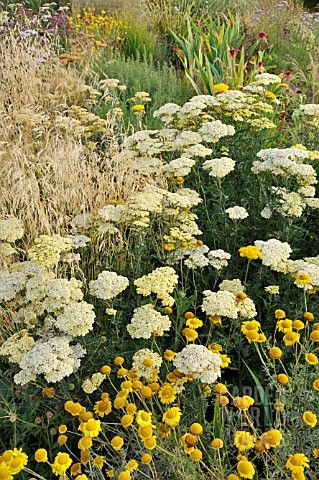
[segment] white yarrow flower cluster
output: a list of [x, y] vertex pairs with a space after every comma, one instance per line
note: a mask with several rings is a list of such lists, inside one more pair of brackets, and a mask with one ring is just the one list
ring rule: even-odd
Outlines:
[[218, 250], [213, 250], [209, 251], [208, 256], [209, 262], [215, 269], [220, 270], [228, 265], [228, 260], [230, 260], [231, 256], [229, 253], [221, 249], [216, 249]]
[[174, 160], [173, 160], [166, 165], [165, 165], [163, 169], [166, 175], [170, 177], [180, 177], [178, 176], [184, 177], [190, 173], [191, 169], [195, 164], [195, 160], [185, 157], [181, 157]]
[[224, 289], [217, 292], [213, 292], [209, 290], [203, 292], [204, 297], [201, 308], [208, 316], [217, 316], [235, 319], [239, 317], [248, 318], [254, 318], [257, 313], [254, 303], [250, 298], [246, 297], [242, 299], [238, 299], [235, 295], [241, 291], [234, 292]]
[[227, 175], [232, 171], [234, 170], [235, 166], [235, 161], [227, 157], [222, 157], [220, 158], [216, 158], [209, 160], [205, 161], [203, 165], [203, 169], [208, 171], [209, 172], [209, 176], [220, 179], [224, 178]]
[[235, 133], [235, 129], [233, 126], [224, 124], [219, 120], [215, 120], [210, 122], [204, 123], [202, 125], [198, 131], [204, 141], [208, 143], [217, 143], [222, 137], [229, 136], [233, 136]]
[[100, 299], [106, 300], [110, 300], [114, 298], [122, 292], [128, 287], [129, 283], [128, 278], [117, 274], [117, 273], [109, 271], [102, 271], [98, 276], [97, 280], [90, 281], [89, 288], [91, 295], [95, 296]]
[[147, 304], [134, 309], [133, 316], [129, 325], [127, 325], [127, 330], [132, 338], [141, 338], [148, 339], [154, 336], [162, 336], [164, 332], [169, 331], [171, 326], [171, 322], [168, 316], [162, 314], [154, 309], [154, 306], [151, 304]]
[[12, 217], [13, 218], [4, 219], [0, 219], [0, 240], [5, 242], [12, 243], [16, 241], [17, 240], [22, 238], [24, 233], [24, 229], [23, 224], [19, 219]]
[[141, 294], [144, 296], [148, 296], [154, 293], [161, 300], [163, 305], [167, 306], [171, 306], [174, 302], [174, 300], [169, 294], [173, 292], [178, 283], [178, 276], [175, 271], [172, 267], [159, 267], [150, 273], [139, 278], [134, 281], [134, 285], [135, 285], [137, 289], [137, 293]]
[[187, 346], [180, 352], [176, 356], [173, 362], [174, 366], [182, 373], [186, 375], [192, 375], [193, 378], [198, 379], [203, 383], [212, 384], [221, 376], [221, 368], [222, 361], [218, 354], [212, 352], [202, 345], [191, 344]]
[[238, 206], [234, 206], [227, 209], [226, 210], [227, 215], [228, 213], [229, 218], [235, 220], [239, 220], [244, 219], [248, 217], [248, 214], [247, 210], [243, 207]]
[[24, 385], [31, 381], [35, 381], [38, 375], [43, 375], [47, 382], [54, 383], [60, 381], [65, 377], [71, 375], [80, 365], [80, 359], [85, 354], [85, 350], [79, 345], [70, 345], [70, 338], [66, 336], [56, 337], [48, 339], [42, 339], [37, 341], [32, 348], [22, 359], [19, 363], [21, 371], [13, 377], [16, 384]]
[[97, 390], [105, 379], [106, 375], [99, 372], [95, 373], [90, 377], [85, 380], [84, 380], [82, 384], [82, 388], [85, 393], [90, 394]]
[[266, 241], [257, 240], [253, 243], [257, 246], [262, 253], [262, 263], [267, 266], [273, 267], [283, 261], [287, 260], [290, 256], [292, 250], [290, 246], [287, 242], [282, 242], [276, 239], [270, 239]]
[[10, 363], [19, 363], [22, 359], [32, 348], [35, 342], [33, 338], [26, 329], [23, 329], [9, 337], [0, 347], [0, 355], [6, 357]]
[[79, 302], [72, 302], [65, 306], [62, 313], [58, 315], [55, 324], [56, 328], [65, 333], [74, 337], [79, 336], [85, 336], [89, 331], [93, 329], [93, 325], [95, 320], [95, 314], [92, 305], [84, 301]]
[[224, 291], [232, 292], [233, 293], [244, 292], [245, 288], [243, 284], [242, 285], [241, 280], [236, 278], [237, 279], [227, 280], [227, 279], [222, 281], [219, 285], [219, 290]]
[[232, 292], [224, 291], [213, 292], [209, 290], [205, 290], [207, 291], [203, 291], [204, 298], [201, 306], [202, 310], [208, 315], [225, 317], [235, 319], [238, 317], [238, 307], [235, 296]]

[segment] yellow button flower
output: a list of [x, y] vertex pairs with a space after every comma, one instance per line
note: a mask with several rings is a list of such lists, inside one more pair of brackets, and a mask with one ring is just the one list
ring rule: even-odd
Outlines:
[[317, 415], [310, 411], [305, 411], [302, 416], [303, 420], [308, 426], [312, 428], [316, 426], [317, 422]]

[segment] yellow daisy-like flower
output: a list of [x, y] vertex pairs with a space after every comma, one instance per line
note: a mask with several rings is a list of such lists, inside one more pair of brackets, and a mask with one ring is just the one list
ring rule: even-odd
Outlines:
[[230, 87], [227, 84], [223, 83], [218, 83], [220, 84], [215, 84], [212, 86], [212, 90], [217, 93], [223, 93], [229, 90]]
[[124, 441], [122, 437], [120, 436], [114, 436], [111, 441], [111, 446], [112, 446], [114, 450], [118, 451], [119, 450], [123, 447], [124, 443]]
[[274, 93], [270, 91], [266, 91], [264, 94], [264, 96], [268, 99], [273, 101], [274, 100], [277, 98], [275, 94]]
[[304, 315], [303, 314], [305, 320], [309, 322], [309, 321], [313, 321], [314, 320], [314, 316], [313, 313], [309, 312], [305, 312]]
[[235, 446], [237, 447], [240, 452], [250, 449], [254, 447], [255, 440], [253, 435], [246, 431], [238, 431], [235, 433], [234, 442]]
[[203, 324], [202, 320], [198, 319], [197, 317], [193, 317], [193, 318], [187, 320], [186, 323], [187, 327], [192, 328], [190, 329], [195, 329], [199, 328], [203, 326]]
[[277, 375], [277, 380], [279, 384], [283, 385], [287, 385], [289, 383], [289, 379], [287, 375], [283, 373]]
[[307, 353], [305, 357], [306, 362], [311, 365], [315, 365], [318, 364], [318, 358], [315, 354], [311, 353]]
[[312, 283], [313, 279], [309, 274], [304, 273], [297, 275], [295, 282], [299, 285], [307, 285]]
[[131, 473], [133, 473], [138, 467], [138, 462], [134, 459], [130, 459], [125, 466], [126, 470], [127, 470]]
[[190, 426], [190, 431], [193, 435], [197, 435], [197, 436], [202, 434], [203, 430], [203, 429], [202, 425], [196, 422]]
[[103, 418], [104, 416], [109, 414], [112, 410], [112, 404], [110, 400], [106, 399], [105, 400], [101, 400], [96, 402], [94, 407], [94, 411], [98, 414], [98, 416]]
[[105, 457], [103, 456], [98, 455], [94, 458], [93, 463], [93, 465], [99, 469], [101, 470], [102, 469], [104, 464], [105, 464]]
[[279, 447], [278, 446], [280, 445], [282, 438], [282, 434], [280, 430], [276, 429], [272, 429], [266, 432], [265, 432], [261, 435], [260, 439], [266, 449]]
[[173, 428], [177, 426], [179, 424], [181, 416], [181, 411], [179, 407], [173, 407], [164, 412], [162, 419], [164, 423]]
[[19, 449], [15, 448], [12, 450], [6, 450], [0, 457], [0, 463], [5, 462], [6, 466], [10, 469], [10, 474], [15, 475], [22, 471], [27, 464], [28, 460], [28, 456], [23, 452], [21, 448]]
[[173, 361], [176, 355], [176, 353], [171, 350], [167, 349], [166, 351], [165, 349], [164, 355], [164, 359], [167, 361]]
[[259, 248], [253, 245], [247, 245], [249, 246], [239, 248], [239, 252], [240, 256], [248, 259], [249, 260], [254, 260], [261, 259], [262, 257], [262, 253], [259, 249]]
[[133, 423], [134, 419], [133, 415], [127, 414], [128, 415], [124, 415], [121, 419], [121, 423], [123, 427], [127, 429]]
[[242, 322], [241, 331], [243, 333], [246, 335], [248, 333], [255, 331], [257, 332], [260, 327], [260, 322], [259, 322], [255, 320], [249, 320], [251, 321], [246, 321]]
[[100, 420], [90, 419], [86, 422], [82, 422], [78, 428], [84, 435], [84, 436], [94, 438], [98, 436], [102, 429]]
[[131, 480], [131, 475], [129, 471], [127, 470], [120, 472], [117, 478], [117, 480]]
[[252, 480], [254, 476], [255, 472], [255, 469], [253, 465], [246, 457], [242, 456], [239, 461], [237, 465], [237, 470], [240, 476], [245, 479], [249, 479]]
[[313, 389], [317, 391], [319, 391], [319, 378], [317, 379], [315, 379], [312, 385]]
[[42, 448], [40, 448], [36, 450], [35, 454], [35, 458], [36, 462], [40, 463], [45, 462], [47, 462], [48, 458], [48, 455], [46, 449]]
[[240, 397], [235, 397], [234, 402], [234, 406], [240, 410], [246, 411], [255, 403], [253, 398], [245, 395], [246, 396]]
[[269, 356], [273, 359], [281, 359], [283, 355], [283, 354], [282, 350], [278, 347], [271, 347], [269, 351]]
[[217, 383], [214, 388], [215, 392], [218, 394], [223, 395], [227, 393], [228, 391], [227, 387], [225, 387], [227, 386], [221, 383]]
[[283, 340], [286, 346], [291, 346], [299, 342], [300, 338], [300, 334], [296, 332], [292, 331], [289, 331], [284, 335]]
[[284, 310], [278, 309], [276, 310], [275, 311], [275, 318], [278, 319], [282, 319], [286, 317], [286, 314]]
[[310, 411], [305, 411], [302, 416], [303, 420], [309, 427], [313, 428], [316, 426], [317, 422], [317, 415]]
[[221, 325], [222, 321], [222, 317], [219, 315], [209, 315], [208, 318], [214, 325]]
[[137, 413], [136, 417], [136, 421], [138, 425], [143, 426], [147, 426], [151, 425], [152, 421], [152, 413], [144, 411], [145, 410], [139, 410]]
[[145, 110], [145, 106], [141, 104], [137, 104], [133, 106], [132, 105], [132, 110], [135, 112], [140, 112]]
[[108, 365], [103, 365], [100, 369], [100, 373], [107, 375], [109, 375], [111, 372], [112, 371], [110, 366]]
[[153, 427], [150, 423], [150, 425], [144, 426], [139, 426], [138, 430], [138, 434], [139, 436], [143, 441], [153, 436]]
[[219, 356], [222, 362], [220, 366], [222, 368], [227, 368], [231, 362], [231, 360], [229, 356], [225, 354], [219, 354]]
[[219, 449], [223, 448], [224, 444], [223, 440], [217, 437], [215, 438], [211, 441], [211, 447], [214, 449]]
[[222, 346], [220, 344], [216, 343], [211, 343], [210, 345], [209, 343], [208, 349], [213, 352], [216, 353], [220, 353], [222, 350]]
[[201, 461], [202, 457], [202, 451], [196, 448], [190, 453], [190, 457], [191, 457], [193, 461], [197, 462]]
[[305, 468], [309, 468], [309, 459], [302, 453], [297, 453], [289, 455], [288, 459], [285, 465], [293, 474], [295, 473], [299, 473]]
[[195, 329], [187, 327], [185, 327], [181, 332], [185, 337], [188, 342], [194, 342], [198, 337], [198, 333]]
[[55, 475], [60, 476], [64, 474], [71, 465], [72, 464], [72, 460], [69, 455], [69, 454], [63, 452], [63, 453], [59, 452], [56, 456], [52, 465], [52, 471]]
[[316, 448], [312, 450], [312, 454], [314, 458], [319, 458], [319, 448]]
[[149, 465], [152, 461], [152, 455], [148, 453], [144, 453], [141, 457], [141, 463], [147, 465]]
[[279, 331], [285, 333], [292, 331], [293, 325], [293, 324], [292, 320], [288, 319], [282, 319], [278, 321], [277, 320], [276, 326]]
[[162, 404], [169, 404], [174, 402], [176, 398], [176, 388], [172, 386], [168, 383], [164, 383], [158, 393], [158, 396]]
[[89, 449], [90, 448], [91, 448], [93, 442], [91, 437], [90, 437], [85, 436], [81, 438], [80, 439], [78, 442], [78, 446], [79, 450], [80, 450], [84, 451]]
[[156, 446], [156, 437], [154, 436], [151, 437], [145, 440], [144, 441], [143, 443], [145, 448], [149, 450], [153, 450]]

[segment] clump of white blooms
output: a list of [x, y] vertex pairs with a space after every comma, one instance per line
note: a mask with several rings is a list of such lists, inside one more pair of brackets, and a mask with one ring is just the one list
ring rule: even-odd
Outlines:
[[6, 357], [10, 363], [19, 363], [22, 359], [32, 348], [35, 342], [33, 338], [26, 329], [23, 329], [13, 335], [6, 340], [0, 347], [0, 355]]
[[93, 328], [93, 324], [95, 320], [95, 314], [93, 309], [93, 305], [89, 304], [84, 301], [79, 302], [72, 302], [65, 306], [62, 313], [58, 315], [55, 324], [59, 330], [72, 336], [85, 336]]
[[294, 117], [299, 118], [308, 125], [318, 128], [319, 126], [319, 104], [303, 104], [305, 105], [300, 105], [298, 109], [293, 113]]
[[9, 301], [14, 299], [18, 293], [22, 291], [25, 287], [27, 279], [27, 275], [23, 272], [6, 272], [0, 273], [0, 301]]
[[13, 217], [11, 218], [5, 219], [1, 219], [0, 222], [0, 240], [4, 242], [12, 243], [16, 241], [17, 240], [22, 238], [24, 233], [24, 229], [23, 224], [19, 219]]
[[51, 268], [55, 266], [59, 261], [62, 253], [67, 252], [71, 250], [73, 246], [71, 239], [64, 238], [58, 235], [51, 237], [47, 235], [42, 235], [35, 239], [33, 246], [28, 250], [28, 256], [30, 260], [47, 268]]
[[235, 278], [237, 279], [227, 280], [227, 279], [222, 281], [219, 285], [219, 288], [222, 292], [222, 290], [234, 293], [243, 292], [244, 292], [245, 288], [242, 284], [240, 279]]
[[255, 81], [251, 83], [251, 85], [255, 85], [266, 86], [278, 84], [282, 83], [282, 79], [277, 75], [268, 73], [269, 72], [265, 72], [263, 73], [257, 74], [255, 78]]
[[213, 250], [209, 251], [208, 256], [209, 262], [215, 269], [220, 270], [228, 265], [228, 260], [230, 260], [231, 256], [229, 253], [221, 249], [216, 249], [218, 250]]
[[174, 366], [182, 373], [186, 375], [190, 375], [195, 379], [199, 379], [201, 382], [209, 384], [214, 383], [221, 374], [221, 370], [220, 369], [222, 361], [218, 354], [212, 352], [202, 345], [191, 344], [193, 345], [188, 345], [180, 352], [176, 356], [173, 362]]
[[[132, 366], [136, 373], [139, 378], [143, 378], [148, 381], [152, 381], [153, 379], [158, 373], [162, 363], [162, 358], [158, 353], [154, 352], [147, 348], [138, 351], [133, 355]], [[151, 360], [152, 365], [148, 366], [145, 365], [145, 360]]]
[[206, 267], [210, 265], [219, 270], [228, 265], [228, 261], [231, 257], [230, 254], [221, 249], [215, 250], [210, 251], [208, 246], [204, 245], [199, 245], [195, 243], [195, 244], [186, 248], [180, 248], [174, 251], [171, 257], [172, 263], [176, 263], [183, 260], [186, 266], [191, 269], [202, 268]]
[[83, 293], [81, 289], [82, 282], [72, 277], [70, 280], [64, 279], [47, 278], [46, 273], [40, 274], [35, 275], [29, 279], [26, 285], [26, 298], [30, 300], [43, 300], [41, 304], [38, 305], [37, 311], [41, 313], [45, 311], [52, 313], [59, 313], [61, 309], [71, 302], [77, 302], [83, 300]]
[[203, 169], [208, 171], [209, 172], [209, 176], [220, 179], [224, 178], [227, 175], [232, 171], [234, 170], [235, 166], [235, 161], [227, 157], [222, 157], [220, 158], [216, 158], [209, 160], [205, 161], [203, 165]]
[[285, 216], [297, 217], [301, 216], [305, 207], [315, 208], [319, 203], [317, 198], [313, 198], [316, 192], [314, 186], [317, 182], [317, 175], [315, 169], [305, 160], [314, 160], [317, 156], [318, 152], [310, 151], [301, 145], [283, 149], [275, 148], [262, 150], [256, 155], [262, 160], [253, 161], [252, 172], [259, 176], [265, 187], [269, 182], [269, 173], [284, 180], [291, 180], [292, 185], [296, 185], [295, 190], [289, 191], [284, 187], [278, 186], [278, 180], [276, 180], [276, 186], [269, 186], [269, 201], [272, 205], [268, 205], [262, 210], [261, 215], [265, 218], [270, 218], [274, 210]]
[[14, 380], [16, 384], [24, 385], [31, 381], [35, 381], [37, 376], [43, 374], [45, 379], [49, 382], [55, 383], [72, 374], [80, 365], [80, 359], [85, 354], [85, 350], [78, 344], [74, 345], [70, 345], [70, 338], [66, 336], [57, 336], [47, 339], [41, 339], [36, 342], [33, 347], [22, 359], [19, 363], [21, 371], [14, 376]]
[[238, 206], [234, 206], [227, 209], [226, 208], [226, 213], [227, 213], [230, 219], [238, 220], [240, 219], [244, 219], [248, 217], [248, 213], [246, 209], [243, 207]]
[[106, 378], [106, 375], [99, 372], [93, 374], [90, 378], [85, 379], [82, 384], [82, 388], [85, 393], [90, 394], [97, 390]]
[[194, 248], [191, 247], [184, 250], [180, 250], [181, 254], [182, 252], [183, 257], [186, 257], [185, 264], [187, 267], [191, 269], [202, 268], [209, 265], [209, 260], [205, 255], [209, 250], [209, 248], [205, 245], [203, 245], [198, 247]]
[[287, 260], [290, 256], [292, 250], [290, 246], [287, 242], [282, 242], [276, 239], [270, 239], [266, 241], [256, 240], [254, 243], [259, 249], [262, 253], [262, 263], [267, 266], [274, 267], [281, 262]]
[[168, 294], [172, 293], [178, 282], [178, 276], [175, 271], [172, 267], [159, 267], [150, 273], [139, 278], [134, 281], [134, 285], [135, 285], [137, 289], [137, 293], [141, 294], [144, 296], [148, 296], [153, 293], [157, 295], [157, 298], [161, 300], [163, 305], [172, 306], [175, 300]]
[[222, 137], [229, 136], [233, 136], [235, 133], [235, 129], [233, 126], [224, 124], [219, 120], [209, 122], [205, 123], [204, 122], [198, 132], [202, 136], [202, 140], [208, 143], [217, 143]]
[[174, 160], [173, 160], [166, 165], [165, 165], [163, 169], [165, 173], [168, 177], [184, 177], [190, 173], [191, 169], [195, 164], [195, 160], [189, 158], [185, 157], [181, 157]]
[[254, 302], [246, 296], [243, 298], [237, 298], [236, 294], [241, 292], [239, 291], [235, 292], [224, 289], [217, 292], [213, 292], [209, 290], [203, 291], [204, 297], [201, 308], [207, 315], [225, 317], [233, 319], [239, 318], [238, 316], [246, 318], [254, 318], [257, 314]]
[[104, 300], [111, 300], [122, 292], [128, 287], [129, 283], [128, 278], [117, 274], [117, 273], [109, 271], [102, 271], [98, 276], [97, 280], [90, 281], [89, 286], [90, 294]]
[[235, 295], [233, 293], [226, 291], [222, 291], [214, 292], [207, 290], [203, 291], [204, 299], [201, 307], [204, 312], [208, 315], [225, 317], [235, 319], [238, 317], [238, 308]]
[[148, 339], [154, 336], [162, 336], [166, 330], [168, 332], [171, 326], [171, 322], [168, 316], [162, 314], [154, 309], [154, 306], [151, 304], [147, 304], [134, 309], [133, 316], [130, 323], [127, 327], [128, 332], [132, 338], [141, 338]]

